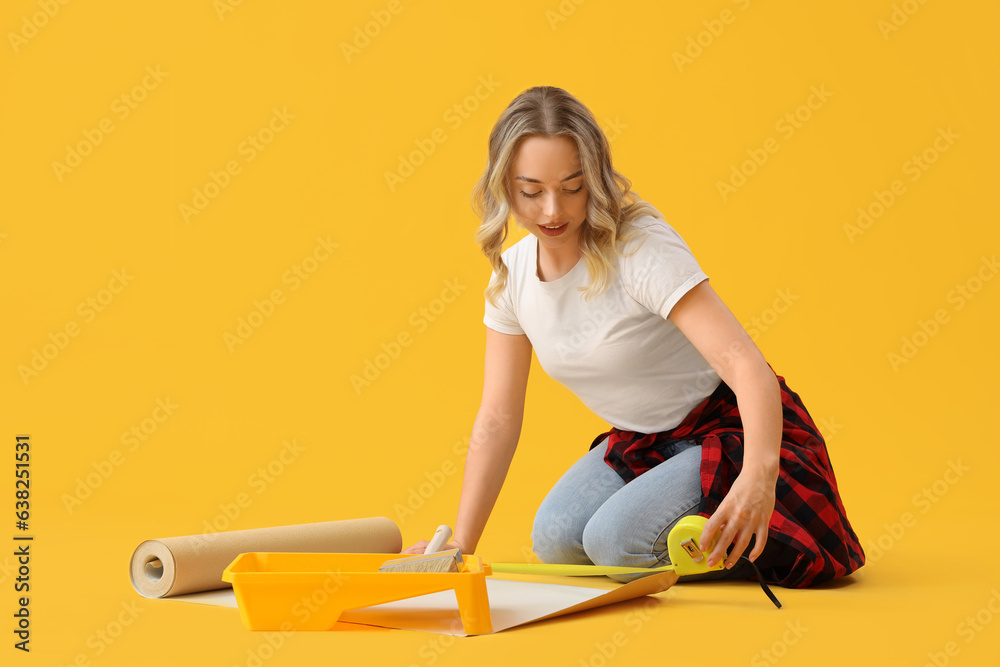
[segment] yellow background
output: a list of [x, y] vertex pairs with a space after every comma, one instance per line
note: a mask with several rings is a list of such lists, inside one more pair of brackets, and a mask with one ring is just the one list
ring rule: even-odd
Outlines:
[[[469, 192], [484, 167], [488, 133], [502, 109], [523, 89], [543, 83], [565, 88], [589, 107], [611, 135], [615, 164], [684, 237], [725, 302], [749, 330], [755, 317], [768, 324], [756, 339], [767, 359], [801, 397], [826, 436], [846, 507], [870, 559], [846, 586], [776, 591], [786, 607], [777, 612], [751, 583], [678, 586], [643, 623], [625, 624], [641, 601], [489, 636], [453, 641], [406, 631], [294, 635], [275, 653], [268, 665], [337, 664], [645, 664], [687, 657], [718, 664], [834, 664], [989, 664], [1000, 648], [997, 548], [996, 328], [1000, 282], [986, 263], [998, 252], [997, 7], [990, 2], [552, 2], [458, 3], [407, 0], [391, 3], [38, 2], [4, 2], [0, 56], [0, 279], [4, 297], [2, 403], [4, 543], [0, 574], [4, 664], [68, 664], [80, 657], [99, 665], [245, 665], [264, 639], [243, 629], [236, 611], [138, 598], [127, 577], [128, 556], [143, 539], [199, 533], [213, 520], [234, 529], [370, 516], [393, 517], [409, 545], [454, 520], [461, 484], [461, 439], [468, 437], [481, 395], [484, 336], [482, 292], [491, 270], [475, 243]], [[521, 445], [477, 553], [497, 562], [528, 559], [533, 512], [556, 479], [607, 426], [538, 367], [532, 370]], [[32, 652], [13, 650], [13, 452], [17, 433], [32, 441]], [[778, 149], [725, 199], [717, 186], [771, 138]], [[285, 300], [239, 345], [225, 339], [275, 289]], [[906, 190], [858, 236], [844, 230], [898, 179]], [[359, 392], [350, 381], [402, 334], [412, 338]], [[319, 237], [339, 246], [299, 285], [284, 278], [316, 250]], [[181, 213], [230, 162], [239, 169], [196, 216]], [[293, 439], [303, 450], [264, 486], [256, 475]], [[142, 611], [111, 645], [94, 641], [129, 603]], [[53, 166], [96, 131], [112, 127], [69, 172]], [[66, 503], [83, 479], [111, 464], [111, 472], [79, 503]], [[119, 438], [144, 422], [155, 430], [130, 451]], [[385, 177], [403, 160], [419, 165], [391, 188]], [[936, 160], [914, 181], [910, 159], [925, 152]], [[243, 492], [253, 501], [230, 520], [222, 510]], [[152, 421], [158, 398], [178, 406], [162, 423]], [[797, 111], [804, 120], [790, 137], [779, 121]], [[37, 375], [23, 372], [46, 349], [51, 357]], [[244, 141], [258, 135], [269, 142], [252, 157]], [[292, 115], [268, 137], [275, 110]], [[425, 500], [417, 490], [432, 478], [441, 482]], [[830, 96], [808, 109], [812, 86]], [[920, 345], [900, 364], [905, 339]], [[450, 280], [459, 296], [439, 302]], [[627, 640], [605, 659], [619, 630]]]

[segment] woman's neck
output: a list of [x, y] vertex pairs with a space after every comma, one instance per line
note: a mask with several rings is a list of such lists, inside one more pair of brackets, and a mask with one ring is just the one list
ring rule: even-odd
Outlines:
[[564, 276], [576, 266], [582, 257], [582, 252], [578, 245], [572, 245], [568, 244], [563, 247], [552, 249], [544, 247], [541, 243], [537, 243], [536, 262], [536, 275], [542, 282], [552, 282]]

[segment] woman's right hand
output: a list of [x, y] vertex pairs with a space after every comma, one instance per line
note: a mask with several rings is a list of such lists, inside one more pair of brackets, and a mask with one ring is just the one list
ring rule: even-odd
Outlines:
[[[415, 544], [400, 552], [402, 554], [423, 554], [429, 543], [429, 540], [420, 540]], [[448, 541], [441, 551], [445, 551], [457, 548], [461, 550], [461, 553], [466, 554], [465, 550], [457, 541]]]

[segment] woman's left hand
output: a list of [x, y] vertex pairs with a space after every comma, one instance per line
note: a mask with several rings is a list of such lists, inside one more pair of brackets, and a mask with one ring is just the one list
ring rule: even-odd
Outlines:
[[748, 558], [753, 562], [762, 552], [767, 539], [770, 520], [775, 504], [775, 489], [777, 478], [777, 469], [773, 473], [761, 467], [744, 468], [733, 482], [729, 491], [715, 512], [707, 521], [702, 533], [700, 544], [711, 545], [715, 539], [715, 545], [708, 557], [708, 566], [712, 567], [724, 557], [730, 544], [735, 544], [725, 563], [727, 569], [734, 566], [748, 545], [752, 536], [756, 535], [755, 545]]

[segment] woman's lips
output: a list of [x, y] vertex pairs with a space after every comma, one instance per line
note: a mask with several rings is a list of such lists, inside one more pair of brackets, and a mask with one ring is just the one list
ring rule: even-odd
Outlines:
[[551, 228], [543, 225], [539, 225], [539, 227], [543, 233], [550, 236], [554, 236], [559, 235], [565, 231], [569, 223], [564, 223], [556, 228]]

